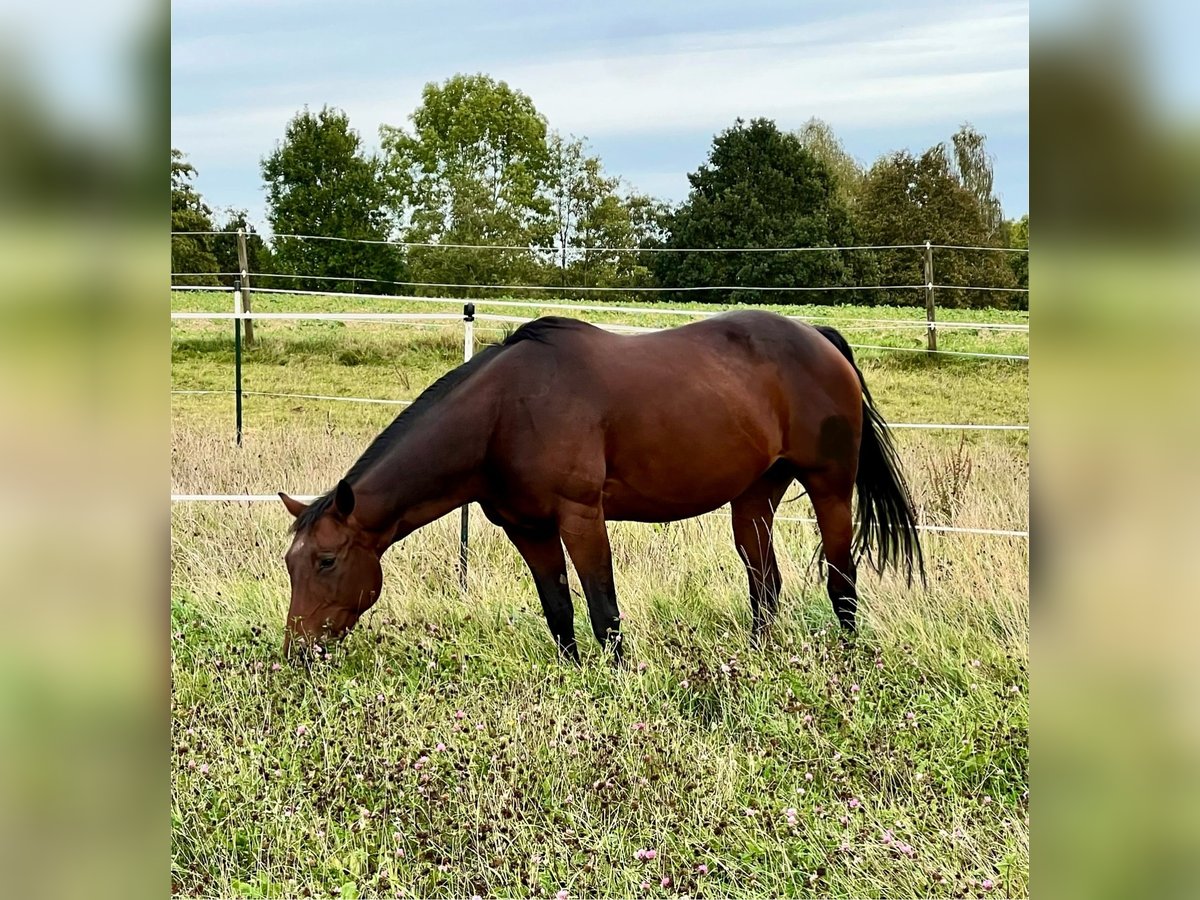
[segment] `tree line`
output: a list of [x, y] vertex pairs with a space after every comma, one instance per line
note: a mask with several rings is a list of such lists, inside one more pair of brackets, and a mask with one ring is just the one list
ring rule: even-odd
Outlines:
[[[922, 291], [879, 288], [880, 285], [924, 285], [924, 248], [745, 253], [740, 248], [882, 247], [930, 242], [990, 248], [1028, 247], [1028, 217], [1007, 222], [994, 194], [992, 164], [984, 136], [969, 125], [919, 155], [903, 150], [887, 153], [868, 168], [852, 158], [827, 123], [814, 119], [792, 133], [768, 119], [739, 120], [715, 136], [707, 160], [689, 175], [690, 193], [677, 207], [640, 193], [606, 170], [584, 139], [553, 131], [527, 95], [485, 75], [457, 75], [440, 84], [428, 83], [408, 126], [382, 126], [379, 153], [369, 153], [344, 112], [334, 108], [298, 112], [271, 153], [260, 160], [272, 240], [257, 235], [242, 209], [217, 217], [193, 185], [195, 170], [180, 150], [172, 149], [172, 232], [247, 231], [249, 264], [260, 286], [364, 292], [469, 295], [474, 290], [447, 285], [539, 285], [561, 296], [587, 296], [589, 288], [614, 288], [635, 295], [649, 287], [661, 289], [641, 299], [924, 304]], [[935, 281], [990, 290], [940, 290], [939, 306], [1027, 307], [1026, 294], [1002, 290], [1028, 287], [1026, 253], [938, 250], [935, 257]], [[231, 283], [232, 276], [187, 275], [238, 271], [236, 239], [230, 234], [173, 236], [172, 265], [176, 283]], [[315, 240], [289, 235], [347, 238], [351, 241]], [[749, 286], [771, 288], [765, 293], [737, 289]], [[839, 290], [799, 293], [811, 286]], [[719, 252], [668, 252], [687, 248]]]

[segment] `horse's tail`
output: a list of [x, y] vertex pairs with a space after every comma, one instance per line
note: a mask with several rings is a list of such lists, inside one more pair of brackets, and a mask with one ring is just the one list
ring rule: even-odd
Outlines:
[[854, 543], [854, 554], [866, 557], [880, 574], [886, 566], [902, 568], [910, 584], [915, 570], [925, 583], [925, 569], [913, 505], [886, 422], [878, 411], [851, 349], [843, 336], [833, 327], [817, 326], [817, 330], [836, 347], [854, 368], [861, 386], [863, 401], [863, 425], [856, 482], [858, 519]]

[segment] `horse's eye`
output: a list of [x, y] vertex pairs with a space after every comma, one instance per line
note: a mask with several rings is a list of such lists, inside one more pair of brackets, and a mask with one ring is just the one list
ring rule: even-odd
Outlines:
[[318, 566], [319, 570], [324, 571], [330, 569], [334, 566], [336, 559], [335, 557], [321, 557], [318, 561]]

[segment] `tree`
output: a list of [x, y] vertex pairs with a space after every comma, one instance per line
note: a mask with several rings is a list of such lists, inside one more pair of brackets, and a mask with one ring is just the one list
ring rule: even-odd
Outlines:
[[267, 195], [269, 223], [275, 235], [312, 235], [350, 240], [309, 240], [277, 236], [275, 243], [276, 266], [281, 273], [312, 276], [292, 282], [305, 289], [362, 290], [364, 283], [336, 279], [367, 279], [366, 290], [389, 292], [396, 289], [387, 282], [400, 280], [403, 274], [403, 253], [393, 245], [356, 243], [352, 241], [387, 241], [393, 228], [387, 207], [388, 195], [381, 177], [381, 161], [363, 153], [359, 134], [350, 128], [346, 113], [327, 107], [315, 115], [305, 108], [288, 123], [284, 139], [261, 164]]
[[669, 237], [669, 223], [675, 211], [668, 203], [631, 190], [624, 200], [629, 211], [631, 232], [631, 246], [650, 249], [663, 246]]
[[[1029, 216], [1027, 212], [1021, 219], [1005, 221], [1003, 231], [1005, 237], [1004, 246], [1017, 249], [1028, 250], [1029, 246]], [[1028, 252], [1006, 254], [1008, 264], [1013, 273], [1014, 279], [1017, 287], [1028, 289], [1029, 284], [1028, 275]]]
[[846, 149], [829, 124], [818, 118], [811, 118], [797, 131], [796, 135], [804, 147], [826, 166], [834, 183], [836, 194], [847, 209], [853, 211], [861, 193], [865, 172], [862, 166]]
[[583, 210], [580, 206], [587, 202], [583, 189], [585, 174], [585, 159], [583, 142], [576, 138], [565, 138], [556, 132], [549, 140], [549, 163], [547, 169], [547, 198], [549, 202], [549, 223], [553, 230], [562, 282], [565, 286], [571, 248], [578, 244], [578, 231]]
[[546, 123], [527, 95], [487, 76], [459, 74], [440, 84], [426, 84], [421, 104], [411, 115], [412, 131], [386, 125], [381, 127], [381, 139], [396, 217], [406, 222], [407, 239], [416, 242], [502, 245], [522, 249], [493, 251], [415, 248], [410, 258], [414, 276], [433, 281], [459, 283], [499, 283], [533, 275], [538, 268], [524, 247], [552, 247], [550, 207], [545, 191], [551, 162]]
[[635, 244], [629, 204], [617, 191], [620, 184], [619, 179], [604, 177], [598, 158], [585, 161], [583, 177], [579, 183], [580, 211], [577, 245], [579, 249], [575, 263], [577, 275], [573, 282], [582, 286], [623, 286], [633, 283], [633, 278], [636, 256], [629, 248]]
[[[945, 144], [938, 144], [917, 157], [904, 150], [884, 156], [873, 165], [866, 177], [857, 218], [865, 239], [875, 244], [916, 244], [928, 240], [935, 244], [997, 246], [975, 193], [958, 179]], [[1012, 273], [1000, 253], [940, 249], [935, 252], [935, 279], [938, 284], [1004, 288], [1014, 286]], [[882, 251], [879, 256], [882, 279], [887, 284], [924, 285], [924, 253], [919, 250]], [[1019, 306], [1019, 295], [1004, 292], [962, 291], [941, 291], [936, 302], [943, 306]], [[923, 304], [923, 294], [914, 291], [906, 297], [893, 292], [892, 302]]]
[[622, 277], [623, 283], [634, 289], [642, 287], [658, 286], [654, 268], [656, 255], [654, 249], [664, 246], [669, 236], [669, 223], [674, 211], [669, 204], [630, 189], [622, 199], [629, 219], [629, 235], [628, 246], [643, 248], [643, 252], [628, 254], [623, 259], [625, 270]]
[[[171, 148], [171, 191], [172, 273], [214, 273], [220, 271], [216, 257], [212, 251], [213, 235], [202, 232], [213, 232], [212, 212], [192, 183], [197, 171], [179, 149]], [[176, 274], [172, 283], [187, 284], [216, 284], [215, 277], [211, 275], [183, 276]], [[175, 234], [178, 232], [192, 232], [189, 234]]]
[[646, 285], [651, 275], [632, 248], [640, 246], [639, 226], [648, 222], [653, 200], [634, 194], [622, 196], [620, 179], [606, 175], [599, 157], [588, 155], [582, 140], [555, 135], [551, 137], [547, 195], [558, 262], [557, 283], [564, 287], [634, 287]]
[[986, 137], [968, 123], [961, 126], [951, 139], [955, 175], [962, 186], [972, 194], [979, 211], [980, 219], [989, 238], [996, 239], [1003, 222], [1002, 206], [993, 193], [993, 157], [986, 151]]
[[[838, 198], [835, 181], [828, 168], [792, 134], [782, 133], [770, 119], [756, 119], [748, 125], [739, 119], [734, 126], [716, 136], [707, 163], [688, 176], [692, 187], [686, 202], [671, 216], [666, 247], [693, 248], [747, 248], [848, 246], [858, 243], [856, 230], [845, 204]], [[875, 284], [874, 260], [869, 253], [834, 251], [822, 252], [748, 253], [657, 253], [652, 264], [661, 284], [680, 287], [711, 286], [825, 287]], [[796, 302], [796, 293], [741, 295], [734, 291], [733, 300]], [[874, 302], [874, 291], [837, 292], [837, 302]]]

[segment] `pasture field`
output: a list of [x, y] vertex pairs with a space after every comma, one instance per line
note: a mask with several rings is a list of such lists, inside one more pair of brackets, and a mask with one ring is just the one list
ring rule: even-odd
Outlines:
[[[1028, 890], [1028, 542], [1017, 537], [924, 533], [929, 589], [861, 571], [860, 634], [851, 641], [840, 635], [813, 560], [818, 545], [812, 524], [784, 521], [775, 526], [786, 590], [768, 648], [751, 652], [745, 580], [724, 512], [675, 525], [612, 525], [618, 594], [630, 643], [628, 669], [613, 672], [591, 638], [582, 596], [575, 605], [583, 666], [559, 665], [530, 578], [514, 549], [475, 511], [467, 597], [457, 588], [457, 516], [432, 524], [388, 551], [383, 599], [349, 638], [307, 667], [291, 667], [279, 655], [289, 587], [282, 562], [290, 519], [280, 504], [179, 504], [172, 508], [171, 586], [173, 890], [180, 896], [536, 897], [1025, 896]], [[247, 397], [245, 445], [233, 446], [231, 395], [172, 395], [174, 491], [184, 493], [311, 493], [329, 488], [399, 408], [254, 395]], [[246, 390], [406, 399], [461, 360], [461, 327], [262, 322], [244, 363]], [[1027, 529], [1028, 454], [1026, 434], [895, 432], [923, 522], [960, 527]], [[861, 366], [885, 417], [894, 422], [1027, 422], [1028, 367], [1025, 363], [858, 350]], [[227, 391], [232, 385], [232, 323], [176, 322], [172, 330], [173, 388]], [[987, 329], [940, 334], [946, 349], [1027, 354], [1028, 335]], [[255, 296], [255, 310], [356, 309], [343, 299]], [[788, 311], [854, 319], [916, 318], [914, 309], [797, 307]], [[852, 343], [920, 346], [924, 332], [844, 328]], [[174, 309], [227, 311], [229, 294], [173, 294]], [[1026, 322], [1023, 313], [946, 312], [971, 321]], [[794, 488], [780, 515], [807, 518], [812, 510]], [[679, 324], [675, 317], [587, 316], [644, 325]], [[414, 311], [395, 301], [371, 301], [370, 310]]]

